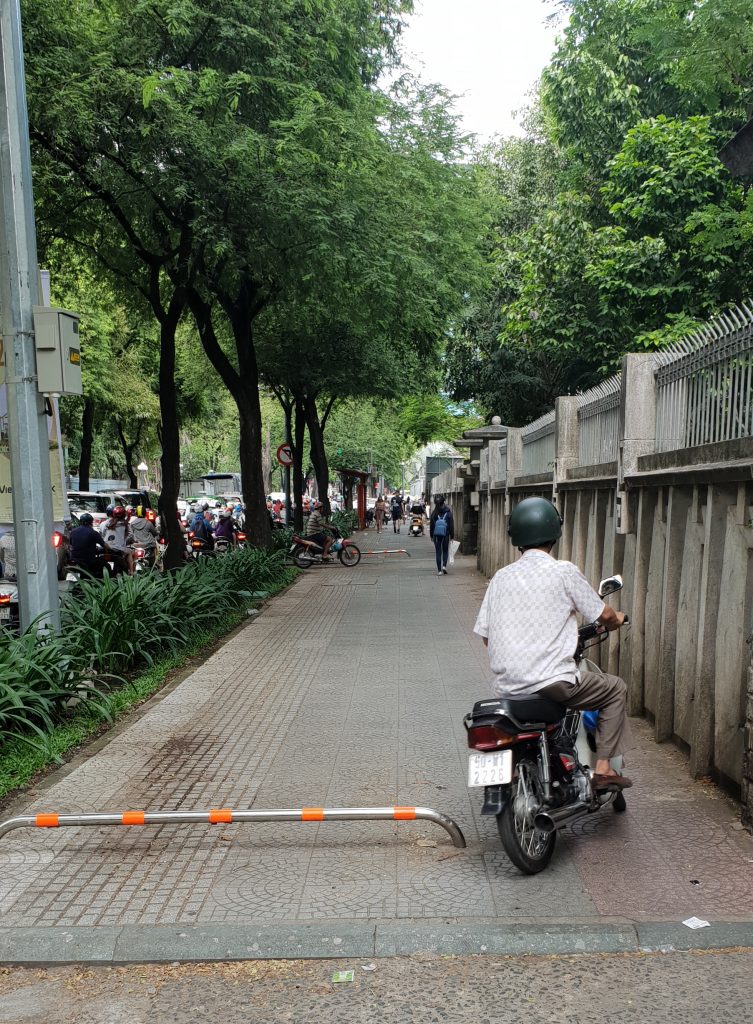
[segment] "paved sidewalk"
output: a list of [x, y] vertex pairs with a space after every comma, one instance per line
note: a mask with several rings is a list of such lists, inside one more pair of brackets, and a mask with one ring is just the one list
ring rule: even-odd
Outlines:
[[[565, 831], [550, 869], [529, 879], [512, 867], [500, 847], [494, 819], [479, 816], [480, 795], [466, 789], [464, 712], [488, 690], [485, 649], [470, 631], [487, 582], [465, 558], [447, 578], [437, 578], [429, 539], [370, 532], [359, 539], [364, 548], [407, 547], [413, 556], [368, 557], [354, 570], [335, 565], [313, 568], [179, 686], [91, 757], [83, 757], [17, 813], [316, 806], [429, 805], [455, 818], [466, 833], [468, 851], [454, 850], [442, 829], [421, 821], [23, 830], [0, 839], [0, 960], [133, 959], [196, 957], [302, 955], [345, 952], [492, 951], [623, 949], [691, 944], [753, 944], [753, 838], [735, 829], [736, 809], [717, 789], [689, 782], [682, 755], [670, 746], [656, 747], [643, 723], [636, 723], [637, 746], [628, 759], [635, 784], [622, 817], [607, 811]], [[692, 914], [709, 919], [713, 927], [693, 933], [678, 923]]]

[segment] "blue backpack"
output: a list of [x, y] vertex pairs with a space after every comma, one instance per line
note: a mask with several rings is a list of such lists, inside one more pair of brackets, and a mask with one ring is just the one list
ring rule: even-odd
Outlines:
[[449, 512], [445, 511], [442, 516], [437, 518], [434, 527], [434, 537], [443, 537], [447, 535], [448, 524], [446, 518]]

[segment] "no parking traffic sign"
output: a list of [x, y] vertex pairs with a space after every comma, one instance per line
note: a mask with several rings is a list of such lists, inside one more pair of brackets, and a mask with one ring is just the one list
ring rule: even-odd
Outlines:
[[291, 447], [289, 443], [283, 443], [278, 447], [276, 455], [278, 463], [285, 468], [291, 467], [293, 463], [293, 455]]

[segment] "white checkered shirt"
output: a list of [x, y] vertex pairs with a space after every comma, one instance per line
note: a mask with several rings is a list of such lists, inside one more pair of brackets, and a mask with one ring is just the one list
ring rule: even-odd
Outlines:
[[577, 682], [578, 672], [574, 657], [577, 641], [577, 613], [590, 622], [600, 617], [606, 606], [577, 567], [570, 562], [557, 560], [541, 550], [529, 549], [517, 561], [501, 569], [490, 582], [473, 631], [488, 639], [490, 666], [494, 676], [493, 689], [500, 696], [528, 696], [550, 683], [562, 681]]

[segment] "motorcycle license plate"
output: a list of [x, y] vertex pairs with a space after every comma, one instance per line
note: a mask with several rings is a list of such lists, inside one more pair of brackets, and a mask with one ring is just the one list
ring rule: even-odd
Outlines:
[[9, 605], [0, 605], [0, 620], [9, 620], [11, 617], [11, 609]]
[[511, 749], [487, 753], [473, 753], [469, 754], [468, 777], [468, 787], [483, 787], [493, 785], [506, 784], [512, 782], [513, 756]]

